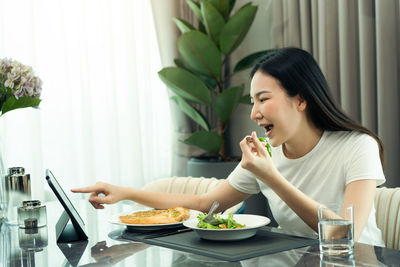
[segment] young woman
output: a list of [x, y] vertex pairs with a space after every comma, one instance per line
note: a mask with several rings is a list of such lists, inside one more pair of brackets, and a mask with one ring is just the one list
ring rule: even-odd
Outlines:
[[168, 208], [174, 206], [181, 206], [207, 212], [213, 201], [218, 200], [222, 211], [261, 191], [267, 197], [274, 217], [281, 227], [306, 233], [318, 232], [318, 222], [317, 209], [320, 204], [335, 202], [353, 203], [354, 207], [354, 233], [355, 241], [376, 245], [384, 246], [380, 230], [376, 227], [374, 202], [375, 188], [385, 181], [382, 167], [383, 159], [383, 150], [382, 143], [376, 135], [349, 118], [334, 101], [329, 91], [326, 80], [318, 65], [311, 55], [305, 51], [297, 48], [284, 48], [263, 58], [256, 64], [251, 73], [251, 96], [253, 103], [251, 118], [264, 128], [273, 148], [271, 158], [266, 149], [258, 140], [254, 131], [251, 135], [252, 142], [248, 142], [245, 137], [240, 143], [242, 154], [241, 162], [225, 181], [209, 193], [202, 195], [189, 195], [153, 193], [99, 182], [93, 186], [71, 190], [74, 192], [91, 193], [89, 200], [95, 208], [104, 208], [103, 204], [110, 204], [126, 199], [156, 208]]

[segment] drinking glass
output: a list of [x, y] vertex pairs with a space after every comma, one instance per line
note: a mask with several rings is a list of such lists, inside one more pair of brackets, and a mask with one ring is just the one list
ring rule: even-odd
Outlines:
[[318, 206], [318, 224], [320, 247], [320, 252], [325, 255], [352, 255], [354, 246], [354, 226], [353, 213], [354, 209], [352, 204], [344, 203], [340, 204], [333, 203]]

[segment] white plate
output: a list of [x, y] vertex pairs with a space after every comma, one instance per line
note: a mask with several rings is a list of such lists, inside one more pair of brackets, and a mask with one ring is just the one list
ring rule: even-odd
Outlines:
[[[120, 221], [119, 217], [131, 214], [134, 212], [149, 210], [151, 209], [146, 209], [144, 210], [136, 210], [126, 213], [128, 212], [113, 215], [109, 220], [110, 223], [123, 226], [127, 226], [129, 230], [142, 231], [150, 231], [168, 228], [173, 228], [181, 226], [183, 222], [172, 223], [166, 224], [150, 224], [146, 225], [142, 224], [128, 224]], [[200, 211], [190, 210], [190, 216], [187, 220], [196, 218], [199, 212]]]
[[[186, 220], [183, 225], [194, 230], [201, 238], [210, 240], [225, 241], [239, 240], [246, 239], [255, 235], [258, 229], [259, 228], [266, 225], [270, 223], [270, 219], [266, 217], [257, 215], [245, 214], [234, 214], [233, 217], [236, 222], [240, 223], [245, 225], [245, 227], [240, 229], [205, 229], [197, 227], [198, 220], [197, 218], [191, 219]], [[226, 218], [228, 215], [223, 215], [220, 217]]]

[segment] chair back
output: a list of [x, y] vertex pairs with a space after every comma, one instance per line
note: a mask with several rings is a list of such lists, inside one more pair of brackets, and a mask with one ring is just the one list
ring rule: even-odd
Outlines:
[[380, 229], [382, 233], [383, 239], [387, 248], [400, 249], [400, 188], [389, 188], [383, 187], [381, 188], [377, 188], [375, 199], [376, 215], [376, 220], [378, 228]]
[[[143, 190], [147, 191], [156, 192], [170, 193], [179, 194], [195, 194], [197, 195], [205, 193], [211, 190], [215, 187], [220, 183], [224, 181], [224, 179], [209, 178], [199, 177], [168, 177], [170, 178], [165, 178], [154, 181], [145, 185]], [[242, 202], [224, 211], [227, 215], [230, 212], [234, 213], [238, 211], [242, 206], [244, 202]]]

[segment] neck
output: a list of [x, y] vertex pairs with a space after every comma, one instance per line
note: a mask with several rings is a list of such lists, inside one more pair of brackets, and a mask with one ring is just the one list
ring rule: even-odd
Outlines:
[[298, 133], [292, 138], [286, 142], [282, 144], [283, 153], [287, 158], [292, 159], [300, 158], [310, 152], [318, 143], [321, 138], [323, 131], [315, 127], [306, 127]]

